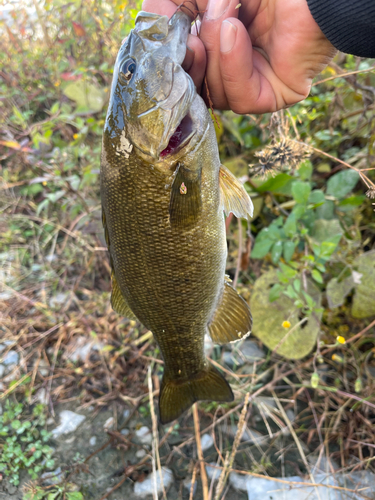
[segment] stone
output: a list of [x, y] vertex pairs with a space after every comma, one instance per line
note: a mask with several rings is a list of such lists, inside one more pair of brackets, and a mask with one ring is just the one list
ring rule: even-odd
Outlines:
[[103, 348], [104, 344], [93, 339], [84, 336], [80, 336], [75, 338], [73, 343], [69, 346], [66, 356], [68, 359], [74, 362], [79, 362], [77, 361], [85, 362], [89, 356], [91, 351], [94, 350], [98, 351]]
[[6, 340], [5, 340], [0, 344], [0, 353], [4, 351], [6, 348], [7, 347], [11, 346], [9, 345], [14, 345], [15, 343], [14, 341]]
[[104, 430], [108, 430], [113, 428], [114, 424], [114, 419], [113, 417], [109, 417], [105, 422], [103, 426]]
[[211, 462], [210, 464], [206, 466], [206, 470], [207, 476], [212, 480], [210, 481], [215, 481], [219, 479], [221, 473], [221, 469], [217, 467], [217, 466], [216, 462]]
[[161, 493], [163, 491], [160, 474], [162, 478], [164, 489], [167, 489], [171, 484], [173, 480], [173, 474], [171, 470], [165, 467], [162, 467], [161, 472], [159, 471], [152, 472], [143, 482], [136, 482], [134, 485], [134, 494], [139, 497], [143, 497], [146, 495], [153, 495], [155, 487], [154, 483], [156, 482], [156, 487], [157, 493]]
[[73, 412], [69, 410], [63, 410], [60, 414], [60, 425], [51, 431], [54, 438], [57, 438], [61, 436], [75, 431], [78, 427], [86, 418], [84, 415], [80, 415]]
[[5, 372], [5, 366], [1, 364], [0, 365], [0, 378], [2, 378], [4, 376]]
[[142, 426], [142, 427], [135, 431], [135, 437], [137, 441], [141, 444], [146, 445], [150, 445], [152, 442], [152, 434], [150, 430], [147, 426]]
[[41, 359], [39, 362], [38, 369], [39, 374], [44, 377], [47, 377], [49, 374], [50, 369], [48, 363], [45, 359]]
[[[268, 440], [268, 436], [262, 434], [256, 430], [246, 427], [242, 435], [241, 441], [245, 441], [249, 444], [262, 444]], [[236, 435], [238, 428], [236, 425], [231, 425], [229, 426], [222, 427], [223, 432], [224, 432], [229, 436], [234, 439]]]
[[238, 353], [225, 351], [222, 355], [222, 361], [230, 367], [234, 369], [244, 364], [244, 361], [239, 357]]
[[125, 420], [129, 418], [130, 414], [130, 410], [129, 409], [125, 409], [123, 413], [123, 417]]
[[135, 454], [136, 457], [140, 459], [144, 457], [146, 455], [146, 451], [143, 449], [139, 449], [141, 450], [137, 450], [137, 452]]
[[97, 440], [96, 436], [92, 436], [89, 441], [90, 446], [95, 446], [97, 441]]
[[12, 350], [9, 350], [5, 355], [2, 360], [3, 365], [7, 366], [8, 368], [9, 370], [11, 366], [12, 365], [17, 365], [19, 360], [19, 355], [16, 351]]
[[44, 388], [42, 388], [38, 390], [35, 395], [35, 400], [40, 402], [41, 404], [46, 405], [47, 405], [49, 400], [47, 392], [48, 391]]
[[44, 484], [52, 485], [60, 483], [62, 479], [61, 474], [62, 476], [62, 472], [61, 467], [59, 467], [53, 471], [44, 473], [40, 476]]
[[205, 451], [212, 447], [214, 443], [214, 441], [211, 435], [207, 434], [205, 434], [201, 436], [201, 445], [202, 451]]
[[[190, 478], [185, 478], [183, 482], [184, 487], [186, 488], [189, 494], [190, 494], [191, 487], [192, 483], [192, 479]], [[195, 481], [193, 488], [193, 494], [194, 496], [197, 488], [197, 481]]]
[[258, 345], [254, 340], [245, 340], [242, 345], [238, 346], [238, 350], [239, 354], [243, 356], [249, 361], [253, 362], [258, 361], [265, 358], [266, 356], [265, 352]]
[[125, 428], [126, 429], [122, 429], [120, 432], [122, 435], [127, 436], [130, 434], [130, 430]]
[[64, 293], [60, 292], [49, 300], [49, 304], [51, 308], [54, 308], [62, 306], [61, 305], [66, 303], [68, 299], [68, 293]]

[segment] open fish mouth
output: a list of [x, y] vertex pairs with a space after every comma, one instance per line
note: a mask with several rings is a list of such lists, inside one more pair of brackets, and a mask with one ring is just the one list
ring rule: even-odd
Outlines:
[[172, 155], [178, 152], [189, 143], [191, 139], [195, 134], [196, 130], [193, 130], [193, 121], [191, 117], [188, 113], [181, 121], [176, 129], [170, 138], [168, 144], [166, 148], [160, 152], [160, 157], [164, 158], [169, 155]]

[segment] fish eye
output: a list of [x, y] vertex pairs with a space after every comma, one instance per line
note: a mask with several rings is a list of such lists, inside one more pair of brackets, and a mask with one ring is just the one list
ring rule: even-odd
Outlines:
[[136, 69], [136, 63], [133, 58], [128, 58], [123, 64], [120, 70], [125, 80], [130, 81]]

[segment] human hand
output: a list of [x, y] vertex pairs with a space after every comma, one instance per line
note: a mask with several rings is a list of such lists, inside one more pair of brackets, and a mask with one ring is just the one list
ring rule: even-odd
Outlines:
[[[273, 112], [303, 100], [309, 93], [313, 79], [329, 62], [335, 53], [335, 49], [322, 32], [310, 13], [306, 0], [189, 0], [184, 3], [189, 8], [199, 10], [202, 21], [199, 31], [199, 38], [193, 35], [189, 35], [187, 55], [184, 62], [184, 69], [190, 73], [199, 91], [206, 74], [209, 92], [214, 108], [221, 109], [230, 109], [239, 114]], [[143, 0], [143, 10], [171, 16], [183, 0]], [[240, 1], [242, 6], [236, 8]], [[206, 91], [203, 85], [203, 96]]]

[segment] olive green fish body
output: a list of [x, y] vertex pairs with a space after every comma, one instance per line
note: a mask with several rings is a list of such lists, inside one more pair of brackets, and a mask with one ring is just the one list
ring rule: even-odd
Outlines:
[[[214, 127], [204, 103], [196, 93], [190, 79], [181, 69], [189, 22], [181, 12], [169, 22], [163, 17], [141, 13], [130, 43], [120, 51], [116, 65], [110, 103], [103, 140], [101, 179], [103, 218], [113, 271], [112, 304], [115, 310], [125, 315], [132, 314], [153, 332], [164, 358], [164, 371], [160, 399], [160, 416], [163, 423], [171, 421], [199, 399], [230, 401], [234, 397], [227, 382], [207, 361], [204, 354], [204, 335], [209, 332], [215, 341], [223, 343], [244, 338], [251, 329], [251, 316], [247, 306], [225, 279], [226, 244], [223, 208], [236, 210], [247, 215], [251, 210], [247, 196], [243, 189], [220, 164]], [[160, 59], [163, 63], [157, 72], [161, 85], [149, 82], [148, 68], [157, 69]], [[156, 54], [149, 58], [154, 36], [159, 37]], [[181, 52], [171, 60], [167, 52], [179, 46]], [[169, 86], [168, 92], [162, 92], [162, 86]], [[153, 100], [145, 104], [153, 92]], [[123, 75], [130, 75], [129, 84]]]

